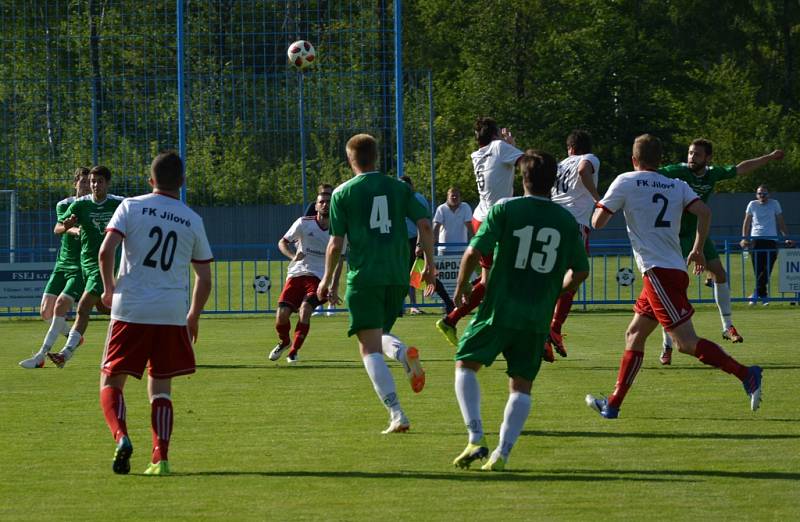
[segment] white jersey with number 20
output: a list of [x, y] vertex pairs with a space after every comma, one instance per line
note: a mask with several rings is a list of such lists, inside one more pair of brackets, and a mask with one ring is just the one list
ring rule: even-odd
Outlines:
[[686, 270], [686, 261], [682, 255], [678, 235], [681, 217], [684, 209], [699, 199], [696, 193], [682, 180], [668, 178], [655, 172], [647, 171], [635, 171], [617, 176], [598, 205], [613, 214], [622, 208], [625, 217], [627, 230], [638, 268], [642, 273], [654, 267]]
[[112, 303], [111, 318], [131, 323], [173, 325], [185, 325], [189, 306], [190, 262], [204, 263], [211, 262], [213, 258], [201, 217], [179, 200], [163, 194], [152, 193], [145, 195], [126, 199], [117, 209], [105, 229], [123, 236], [121, 261]]

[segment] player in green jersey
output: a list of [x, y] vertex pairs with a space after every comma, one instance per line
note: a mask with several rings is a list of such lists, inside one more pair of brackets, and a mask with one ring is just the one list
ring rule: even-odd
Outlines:
[[[82, 294], [84, 286], [80, 265], [80, 241], [77, 236], [66, 234], [61, 223], [57, 223], [53, 232], [60, 236], [61, 243], [55, 265], [44, 291], [40, 307], [40, 314], [43, 320], [48, 321], [50, 325], [40, 350], [30, 358], [19, 362], [20, 366], [27, 369], [40, 368], [44, 366], [46, 356], [60, 335], [67, 335], [69, 331], [66, 321], [66, 316], [72, 308], [73, 304]], [[66, 217], [64, 213], [72, 202], [90, 192], [89, 179], [89, 168], [79, 167], [74, 171], [73, 180], [75, 194], [56, 203], [56, 215], [59, 222]]]
[[490, 366], [501, 352], [506, 360], [510, 391], [500, 431], [499, 444], [481, 469], [501, 472], [530, 412], [532, 383], [538, 373], [555, 303], [562, 293], [576, 290], [590, 272], [585, 246], [575, 219], [569, 211], [550, 200], [552, 186], [556, 178], [557, 164], [552, 155], [530, 150], [518, 161], [526, 196], [501, 200], [494, 205], [463, 256], [458, 276], [455, 303], [468, 302], [471, 293], [470, 276], [477, 267], [481, 256], [494, 253], [494, 261], [488, 276], [485, 296], [475, 316], [460, 339], [456, 355], [455, 386], [456, 395], [469, 437], [468, 445], [454, 461], [456, 467], [468, 468], [473, 461], [489, 456], [480, 413], [480, 389], [476, 375], [482, 366]]
[[408, 268], [409, 251], [405, 217], [409, 218], [417, 225], [425, 259], [423, 278], [427, 284], [425, 295], [432, 295], [436, 274], [433, 256], [433, 238], [429, 212], [416, 198], [407, 184], [376, 171], [378, 156], [376, 139], [366, 134], [357, 134], [347, 142], [346, 151], [349, 164], [356, 176], [335, 189], [332, 197], [330, 215], [330, 238], [326, 252], [325, 273], [318, 286], [317, 297], [337, 305], [339, 298], [332, 290], [333, 275], [340, 257], [345, 236], [349, 245], [346, 301], [351, 314], [348, 336], [357, 335], [363, 364], [378, 396], [389, 412], [390, 420], [384, 434], [408, 431], [410, 423], [399, 403], [394, 380], [381, 353], [402, 363], [415, 393], [421, 391], [424, 385], [424, 372], [419, 362], [418, 349], [407, 346], [389, 332], [400, 313], [410, 280]]
[[[706, 139], [699, 138], [692, 141], [688, 150], [687, 162], [660, 167], [659, 172], [665, 176], [683, 180], [694, 190], [704, 203], [707, 203], [717, 182], [732, 178], [739, 174], [746, 174], [759, 168], [774, 160], [781, 160], [784, 156], [783, 150], [776, 150], [766, 155], [742, 161], [736, 165], [720, 166], [711, 165], [713, 149], [712, 142]], [[743, 342], [743, 338], [732, 324], [730, 289], [726, 273], [712, 240], [708, 238], [704, 245], [704, 254], [707, 263], [706, 268], [711, 274], [715, 300], [719, 310], [722, 324], [722, 338], [736, 343]], [[679, 237], [684, 257], [688, 256], [694, 242], [697, 219], [692, 213], [683, 212]], [[661, 363], [666, 365], [671, 363], [672, 339], [663, 331], [664, 346], [660, 358]]]
[[[61, 222], [67, 233], [80, 235], [81, 247], [80, 263], [85, 284], [85, 288], [79, 302], [75, 321], [70, 331], [65, 345], [60, 352], [46, 354], [60, 369], [73, 355], [80, 343], [87, 327], [91, 310], [99, 304], [103, 291], [103, 286], [98, 263], [98, 255], [105, 233], [106, 225], [124, 198], [107, 193], [112, 173], [104, 166], [94, 166], [89, 173], [91, 194], [80, 198], [71, 204], [64, 214], [66, 217]], [[107, 314], [109, 309], [102, 309]]]

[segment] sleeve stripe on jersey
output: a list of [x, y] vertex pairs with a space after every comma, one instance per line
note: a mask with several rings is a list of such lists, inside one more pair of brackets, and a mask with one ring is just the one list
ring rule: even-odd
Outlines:
[[688, 203], [684, 208], [684, 210], [686, 210], [699, 200], [700, 202], [700, 200], [699, 196]]
[[214, 261], [213, 257], [209, 259], [205, 260], [196, 260], [192, 259], [191, 262], [197, 264], [208, 264]]
[[117, 229], [109, 227], [104, 230], [107, 232], [113, 232], [119, 234], [121, 237], [125, 238], [126, 237], [124, 233], [123, 233]]
[[615, 213], [614, 212], [610, 210], [610, 209], [603, 205], [599, 202], [597, 202], [595, 206], [600, 209], [601, 209], [606, 212], [613, 215]]

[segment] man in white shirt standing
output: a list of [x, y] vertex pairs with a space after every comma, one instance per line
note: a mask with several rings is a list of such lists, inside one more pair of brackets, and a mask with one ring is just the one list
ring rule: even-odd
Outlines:
[[[467, 243], [473, 235], [472, 226], [472, 211], [469, 205], [461, 200], [461, 192], [459, 188], [452, 186], [448, 189], [446, 202], [437, 207], [433, 219], [433, 226], [434, 236], [438, 243]], [[443, 245], [438, 247], [437, 255], [444, 255], [450, 253], [463, 253], [467, 245], [460, 247], [450, 247]]]
[[[201, 217], [179, 200], [179, 191], [184, 181], [182, 160], [174, 151], [160, 153], [152, 162], [149, 182], [153, 187], [153, 193], [124, 200], [114, 213], [106, 228], [106, 234], [99, 251], [99, 265], [104, 289], [101, 298], [104, 304], [111, 307], [111, 321], [101, 366], [100, 400], [106, 421], [117, 444], [112, 469], [116, 474], [128, 474], [133, 448], [128, 434], [123, 389], [129, 374], [139, 379], [149, 366], [148, 391], [151, 408], [153, 447], [151, 463], [145, 470], [145, 475], [166, 475], [170, 473], [167, 454], [173, 426], [173, 408], [171, 398], [171, 381], [173, 377], [196, 372], [192, 344], [197, 341], [200, 315], [211, 291], [211, 263], [213, 259]], [[123, 244], [118, 278], [114, 278], [114, 255], [119, 244]], [[189, 265], [195, 272], [194, 288], [189, 302], [190, 284]]]
[[[590, 134], [583, 130], [573, 130], [566, 139], [568, 157], [558, 164], [558, 176], [551, 192], [551, 200], [567, 209], [575, 218], [580, 228], [587, 254], [589, 253], [589, 238], [592, 214], [596, 203], [600, 198], [597, 188], [600, 162], [596, 155], [591, 153], [592, 145]], [[562, 293], [557, 302], [551, 323], [549, 338], [545, 341], [544, 361], [554, 362], [553, 349], [562, 357], [568, 356], [563, 342], [562, 327], [568, 316], [576, 291]]]
[[[515, 166], [524, 153], [515, 146], [515, 140], [506, 128], [499, 129], [495, 120], [488, 117], [480, 117], [473, 126], [478, 147], [471, 155], [479, 196], [479, 202], [474, 211], [472, 219], [473, 231], [476, 233], [487, 216], [490, 209], [499, 199], [513, 197], [513, 185]], [[436, 322], [436, 326], [453, 346], [457, 346], [458, 342], [456, 326], [459, 320], [477, 307], [483, 299], [488, 272], [492, 264], [492, 255], [490, 253], [481, 257], [482, 274], [480, 280], [475, 282], [467, 304], [456, 303], [458, 306], [444, 317]]]
[[[789, 235], [782, 213], [781, 205], [777, 200], [769, 199], [769, 188], [763, 184], [757, 188], [756, 195], [757, 199], [750, 202], [746, 209], [742, 230], [743, 238], [740, 243], [742, 249], [753, 248], [751, 259], [757, 282], [755, 292], [751, 295], [749, 305], [753, 305], [760, 299], [764, 306], [768, 306], [768, 289], [771, 273], [777, 257], [777, 239], [779, 229], [783, 238]], [[788, 247], [792, 247], [795, 243], [789, 239], [785, 239], [784, 244]]]
[[[595, 229], [604, 228], [615, 211], [623, 210], [636, 263], [643, 277], [643, 289], [634, 306], [634, 316], [626, 331], [626, 346], [613, 393], [607, 399], [586, 395], [586, 404], [607, 419], [618, 418], [619, 409], [641, 366], [647, 338], [660, 323], [677, 344], [680, 352], [696, 357], [702, 362], [735, 376], [742, 382], [753, 412], [760, 406], [762, 369], [758, 366], [744, 366], [730, 356], [719, 345], [696, 335], [691, 319], [694, 311], [687, 294], [689, 279], [686, 267], [693, 262], [695, 275], [703, 272], [705, 263], [703, 247], [710, 228], [711, 210], [684, 181], [668, 178], [656, 172], [661, 161], [662, 149], [660, 139], [646, 133], [636, 138], [633, 147], [632, 160], [634, 171], [617, 176], [594, 212], [592, 222]], [[687, 260], [682, 257], [679, 235], [681, 216], [684, 211], [697, 215], [696, 236]]]

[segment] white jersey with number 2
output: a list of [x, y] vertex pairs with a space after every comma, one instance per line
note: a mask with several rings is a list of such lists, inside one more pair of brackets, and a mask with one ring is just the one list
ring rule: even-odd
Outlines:
[[502, 140], [498, 139], [472, 153], [471, 157], [479, 195], [479, 202], [473, 213], [473, 218], [481, 222], [485, 220], [491, 207], [500, 199], [513, 196], [513, 188], [514, 170], [517, 159], [522, 155], [522, 151]]
[[203, 263], [211, 262], [213, 258], [201, 217], [179, 200], [164, 194], [152, 193], [146, 195], [125, 199], [115, 212], [107, 226], [106, 231], [118, 233], [123, 236], [121, 261], [112, 303], [111, 318], [132, 323], [170, 325], [185, 325], [189, 306], [190, 262]]
[[655, 172], [647, 171], [637, 171], [618, 175], [597, 205], [612, 214], [622, 209], [625, 217], [627, 230], [638, 268], [642, 273], [654, 267], [686, 270], [686, 261], [682, 255], [678, 235], [683, 210], [699, 199], [696, 193], [682, 180], [668, 178]]

